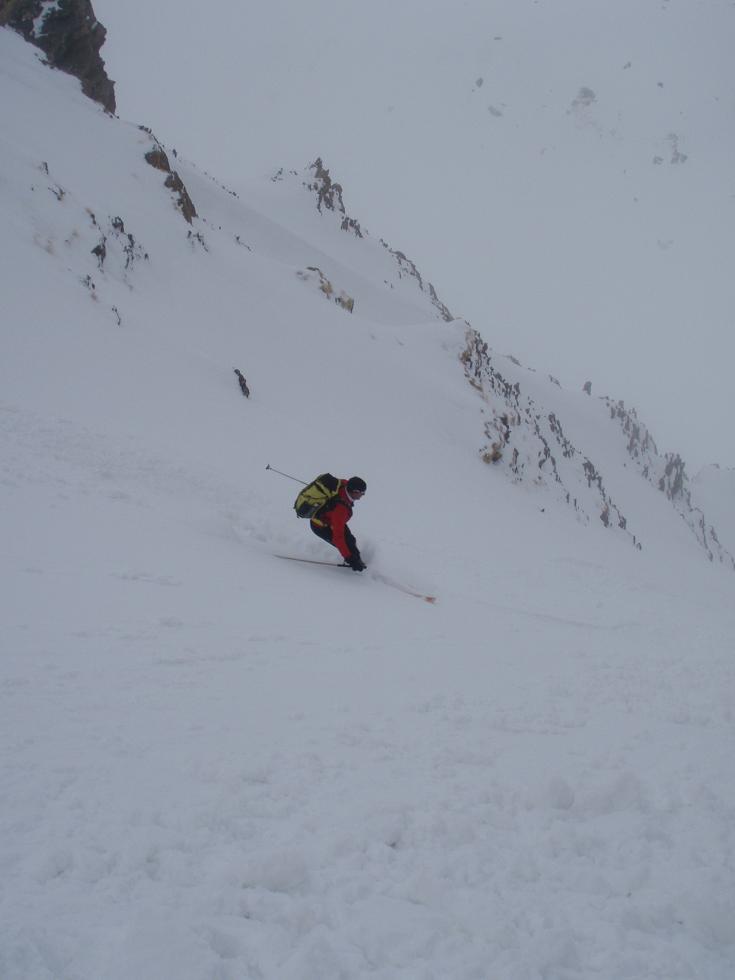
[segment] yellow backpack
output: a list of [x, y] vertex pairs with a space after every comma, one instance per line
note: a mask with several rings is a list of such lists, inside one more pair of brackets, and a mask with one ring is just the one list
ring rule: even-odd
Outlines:
[[324, 473], [307, 485], [298, 495], [294, 504], [294, 508], [299, 518], [314, 518], [323, 507], [338, 496], [340, 480], [329, 473]]

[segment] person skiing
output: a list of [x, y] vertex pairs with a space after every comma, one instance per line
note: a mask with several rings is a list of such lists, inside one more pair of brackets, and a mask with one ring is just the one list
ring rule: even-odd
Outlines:
[[354, 476], [346, 480], [339, 479], [337, 493], [309, 520], [312, 532], [335, 547], [340, 553], [349, 567], [358, 572], [365, 570], [367, 566], [363, 562], [354, 536], [346, 524], [352, 517], [354, 502], [362, 498], [366, 491], [366, 482], [360, 477]]

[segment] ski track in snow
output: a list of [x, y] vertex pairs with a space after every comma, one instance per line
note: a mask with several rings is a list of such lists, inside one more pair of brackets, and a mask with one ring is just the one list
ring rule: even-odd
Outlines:
[[[3, 687], [5, 798], [14, 800], [3, 826], [3, 977], [387, 977], [584, 976], [593, 967], [601, 976], [725, 977], [731, 920], [732, 798], [721, 781], [729, 766], [726, 736], [732, 712], [720, 684], [725, 661], [716, 627], [702, 629], [696, 658], [668, 600], [658, 605], [673, 615], [668, 629], [659, 620], [580, 620], [506, 603], [457, 602], [448, 618], [405, 602], [403, 632], [392, 641], [384, 626], [361, 624], [361, 636], [345, 641], [298, 617], [281, 630], [244, 628], [184, 600], [166, 604], [158, 596], [191, 591], [191, 567], [175, 575], [164, 550], [137, 566], [108, 568], [106, 590], [144, 590], [127, 622], [59, 608], [47, 623], [15, 619]], [[133, 509], [159, 520], [160, 494], [232, 516], [236, 493], [132, 448], [123, 452], [91, 431], [5, 414], [11, 421], [5, 486], [21, 494], [39, 488], [61, 503], [88, 500], [88, 511]], [[54, 592], [58, 577], [76, 576], [81, 593], [94, 594], [95, 567], [55, 568], [40, 561], [21, 575]], [[489, 623], [485, 638], [456, 647], [451, 638], [457, 612]], [[243, 587], [237, 582], [219, 601], [223, 610]], [[35, 705], [33, 726], [24, 723], [30, 702]], [[304, 587], [305, 577], [289, 576], [292, 588]], [[585, 563], [587, 579], [603, 567]], [[232, 542], [215, 537], [227, 556]]]

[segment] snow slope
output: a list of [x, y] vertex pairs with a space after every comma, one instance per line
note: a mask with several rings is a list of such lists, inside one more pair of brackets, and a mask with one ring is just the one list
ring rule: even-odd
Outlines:
[[633, 403], [652, 427], [663, 450], [680, 452], [697, 468], [713, 462], [735, 467], [735, 445], [729, 433], [735, 405], [731, 368], [735, 355], [735, 279], [730, 270], [735, 244], [733, 181], [735, 134], [733, 124], [735, 7], [725, 0], [492, 0], [429, 3], [425, 0], [345, 0], [336, 15], [332, 0], [275, 0], [254, 10], [236, 0], [220, 0], [215, 18], [207, 5], [179, 0], [157, 0], [155, 12], [145, 0], [96, 0], [95, 11], [110, 32], [103, 53], [117, 88], [119, 112], [125, 118], [146, 121], [169, 143], [228, 181], [281, 166], [299, 168], [319, 152], [345, 183], [353, 213], [391, 242], [395, 241], [439, 284], [448, 306], [480, 328], [491, 322], [495, 349], [550, 372], [573, 390], [592, 380], [594, 390]]
[[[187, 224], [162, 173], [144, 162], [155, 143], [150, 133], [107, 116], [81, 95], [76, 81], [42, 67], [34, 51], [4, 29], [0, 32], [3, 355], [0, 361], [2, 648], [0, 772], [0, 975], [5, 980], [330, 980], [338, 978], [647, 978], [725, 980], [735, 971], [733, 872], [732, 680], [734, 577], [705, 553], [664, 496], [624, 464], [619, 434], [599, 402], [540, 383], [535, 397], [565, 401], [565, 426], [600, 443], [601, 467], [645, 542], [642, 550], [595, 518], [585, 520], [550, 488], [533, 480], [515, 482], [480, 458], [489, 403], [465, 375], [466, 324], [445, 322], [433, 300], [377, 240], [343, 232], [339, 213], [316, 210], [314, 194], [290, 180], [231, 193], [185, 161], [170, 157], [200, 215]], [[267, 462], [306, 480], [322, 470], [365, 476], [369, 489], [352, 522], [370, 570], [366, 573], [280, 561], [273, 553], [328, 559], [331, 553], [290, 510], [297, 484], [266, 470]], [[385, 584], [380, 574], [439, 598], [430, 606]], [[242, 398], [232, 367], [245, 373], [253, 395]], [[333, 300], [341, 292], [355, 300], [352, 314]]]

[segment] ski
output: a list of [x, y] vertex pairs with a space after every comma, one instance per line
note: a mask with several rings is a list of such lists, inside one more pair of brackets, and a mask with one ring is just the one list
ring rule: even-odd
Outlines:
[[390, 578], [379, 572], [372, 572], [371, 574], [374, 579], [405, 594], [416, 598], [434, 605], [437, 601], [437, 596], [432, 596], [418, 592]]
[[[403, 593], [434, 605], [437, 601], [437, 597], [418, 592], [390, 578], [379, 572], [373, 571], [368, 571], [369, 577]], [[290, 560], [305, 563], [330, 566], [332, 567], [349, 568], [350, 566], [345, 563], [341, 563], [328, 561], [311, 559], [293, 556], [274, 554], [274, 557], [285, 560]]]
[[346, 568], [351, 567], [344, 563], [310, 559], [293, 556], [289, 556], [277, 554], [272, 555], [279, 559], [296, 561], [306, 563], [331, 566], [334, 567]]

